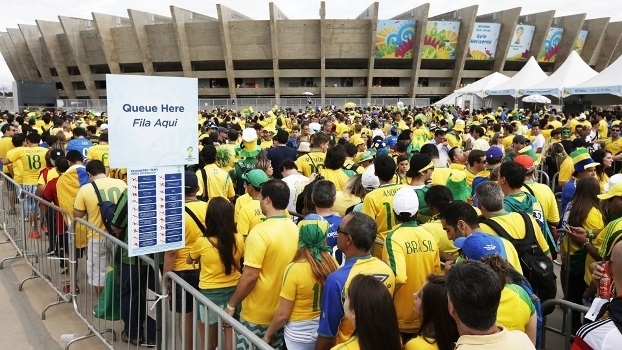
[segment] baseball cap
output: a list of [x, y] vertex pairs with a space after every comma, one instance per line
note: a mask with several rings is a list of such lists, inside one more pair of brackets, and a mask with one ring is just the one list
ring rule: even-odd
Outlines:
[[368, 190], [372, 190], [377, 188], [381, 185], [380, 184], [379, 178], [375, 175], [373, 171], [368, 170], [363, 173], [361, 179], [361, 183], [364, 188]]
[[410, 217], [416, 215], [419, 209], [419, 202], [418, 197], [416, 193], [412, 188], [408, 187], [404, 187], [395, 193], [393, 200], [393, 209], [395, 213], [399, 216], [406, 216], [403, 214], [409, 214]]
[[503, 248], [501, 239], [497, 237], [479, 232], [475, 232], [467, 237], [461, 237], [454, 240], [454, 244], [456, 247], [461, 249], [466, 258], [474, 260], [480, 260], [490, 255], [497, 254], [503, 258], [508, 259]]
[[228, 129], [223, 127], [218, 127], [217, 130], [218, 133], [227, 133], [228, 131]]
[[488, 160], [499, 159], [503, 157], [503, 151], [498, 147], [490, 147], [486, 152], [486, 160]]
[[358, 162], [361, 163], [365, 161], [372, 160], [373, 158], [373, 153], [369, 151], [365, 151], [360, 154]]
[[586, 115], [585, 113], [581, 113], [578, 117], [579, 120], [586, 120]]
[[514, 158], [514, 161], [519, 164], [523, 166], [527, 171], [531, 171], [534, 170], [534, 165], [535, 163], [533, 158], [528, 155], [518, 155], [518, 156]]
[[360, 144], [365, 144], [365, 140], [361, 139], [363, 138], [358, 137], [353, 141], [352, 141], [355, 146], [362, 145]]
[[184, 177], [185, 183], [185, 194], [190, 194], [194, 192], [199, 188], [197, 175], [194, 172], [190, 171], [185, 171]]
[[622, 196], [622, 183], [618, 183], [610, 188], [606, 193], [598, 195], [597, 197], [602, 200], [610, 199], [611, 198], [615, 197]]
[[107, 130], [108, 128], [108, 124], [104, 123], [100, 125], [100, 130]]
[[611, 188], [612, 188], [616, 185], [622, 183], [622, 174], [615, 174], [609, 178], [609, 182], [605, 185], [605, 189], [603, 190], [607, 191]]
[[308, 153], [310, 152], [310, 143], [308, 142], [300, 142], [300, 143], [297, 150], [299, 151], [297, 152]]
[[63, 150], [59, 149], [54, 149], [50, 150], [50, 157], [52, 161], [56, 160], [59, 156], [65, 156], [65, 152]]
[[526, 143], [528, 142], [524, 135], [517, 135], [515, 137], [514, 135], [513, 142], [514, 144], [519, 143]]
[[256, 188], [260, 188], [263, 184], [269, 180], [268, 176], [267, 175], [263, 170], [259, 169], [254, 169], [242, 175], [242, 178], [246, 181], [252, 186]]

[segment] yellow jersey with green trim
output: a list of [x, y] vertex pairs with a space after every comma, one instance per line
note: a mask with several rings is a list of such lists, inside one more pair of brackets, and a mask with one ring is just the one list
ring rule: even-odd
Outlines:
[[207, 183], [207, 194], [209, 199], [217, 197], [229, 198], [233, 198], [235, 195], [234, 185], [232, 180], [228, 173], [220, 168], [215, 164], [209, 164], [204, 167], [204, 169], [208, 180], [203, 180], [202, 170], [195, 171], [198, 179], [199, 191], [197, 192], [197, 196], [202, 196], [204, 189], [204, 184]]
[[[1, 156], [6, 159], [8, 151], [13, 150], [11, 149], [15, 148], [13, 144], [12, 143], [12, 138], [9, 136], [3, 136], [0, 140], [0, 156]], [[7, 165], [3, 165], [3, 172], [8, 174], [9, 170]]]
[[612, 252], [613, 247], [618, 241], [622, 240], [622, 217], [610, 222], [599, 234], [599, 236], [603, 235], [602, 242], [603, 242], [598, 252], [599, 256], [603, 257], [605, 259], [609, 258]]
[[239, 264], [244, 253], [244, 237], [236, 232], [235, 237], [236, 246], [233, 252], [234, 259], [238, 264], [238, 268], [232, 266], [229, 276], [226, 273], [223, 262], [220, 257], [218, 249], [216, 247], [218, 241], [217, 237], [209, 237], [201, 236], [196, 240], [189, 253], [192, 259], [200, 259], [200, 266], [199, 289], [213, 289], [237, 286], [241, 275], [239, 268]]
[[253, 228], [260, 223], [265, 220], [265, 216], [262, 212], [260, 206], [260, 200], [253, 200], [241, 207], [238, 215], [237, 224], [236, 222], [237, 232], [246, 237]]
[[454, 170], [446, 167], [435, 167], [433, 171], [430, 179], [432, 185], [440, 185], [445, 186], [449, 177]]
[[439, 249], [435, 237], [429, 232], [413, 221], [403, 223], [387, 235], [382, 255], [383, 259], [391, 268], [395, 275], [396, 283], [401, 286], [394, 295], [394, 302], [397, 313], [398, 323], [401, 332], [408, 333], [413, 333], [421, 326], [421, 319], [417, 316], [412, 307], [413, 299], [413, 294], [421, 289], [429, 274], [441, 274]]
[[247, 193], [245, 193], [245, 194], [237, 198], [235, 202], [235, 206], [234, 211], [235, 209], [234, 215], [234, 219], [237, 224], [238, 221], [239, 213], [241, 212], [241, 208], [245, 205], [251, 202], [254, 199]]
[[531, 317], [535, 312], [535, 307], [526, 291], [518, 285], [514, 284], [507, 284], [502, 291], [500, 302], [497, 312], [497, 324], [504, 326], [507, 330], [516, 330], [525, 332], [526, 328], [529, 323]]
[[324, 176], [324, 179], [331, 182], [335, 185], [336, 191], [341, 191], [342, 187], [343, 188], [350, 178], [343, 169], [336, 169], [338, 170], [329, 169], [323, 168], [325, 169], [320, 170], [320, 175]]
[[561, 164], [559, 169], [558, 180], [561, 186], [565, 185], [572, 177], [574, 170], [573, 162], [571, 157], [567, 157]]
[[324, 164], [326, 155], [324, 152], [318, 151], [314, 151], [307, 154], [302, 155], [294, 162], [297, 166], [299, 172], [303, 174], [304, 176], [309, 177], [314, 173], [317, 173], [324, 168]]
[[17, 182], [24, 185], [37, 185], [39, 175], [40, 171], [46, 166], [45, 157], [48, 149], [37, 146], [32, 147], [20, 147], [12, 149], [7, 155], [7, 160], [13, 164], [21, 163], [17, 168], [21, 170], [21, 182]]
[[87, 159], [92, 160], [98, 160], [103, 163], [105, 167], [109, 167], [109, 144], [98, 144], [88, 148]]
[[614, 155], [616, 155], [622, 152], [622, 138], [618, 137], [615, 141], [611, 138], [606, 139], [605, 142], [604, 148], [605, 150], [610, 152]]
[[385, 184], [367, 194], [364, 198], [361, 211], [376, 221], [377, 225], [377, 239], [384, 240], [388, 232], [392, 230], [397, 225], [396, 216], [393, 210], [393, 201], [395, 193], [401, 189], [408, 186], [397, 184]]
[[557, 225], [560, 221], [559, 211], [557, 201], [553, 192], [548, 185], [535, 182], [531, 181], [532, 182], [526, 182], [523, 187], [523, 192], [529, 193], [535, 196], [541, 206], [542, 212], [546, 221]]
[[281, 288], [280, 297], [289, 301], [293, 302], [293, 307], [288, 321], [303, 321], [315, 319], [320, 316], [320, 300], [322, 288], [322, 284], [314, 278], [312, 270], [308, 261], [304, 260], [291, 262], [286, 268], [283, 277]]
[[357, 336], [352, 336], [343, 343], [337, 345], [331, 348], [331, 350], [361, 350], [360, 345]]
[[427, 231], [431, 233], [434, 237], [438, 245], [440, 252], [451, 255], [457, 257], [459, 252], [459, 250], [454, 244], [452, 240], [448, 238], [447, 232], [443, 229], [442, 224], [438, 218], [432, 217], [434, 218], [421, 226]]
[[[520, 214], [515, 212], [507, 212], [493, 216], [490, 218], [498, 223], [503, 228], [504, 228], [511, 237], [518, 240], [524, 239], [526, 234], [525, 222]], [[530, 219], [534, 228], [534, 231], [537, 243], [540, 247], [545, 255], [549, 254], [549, 246], [538, 224], [530, 214]], [[491, 227], [484, 223], [480, 223], [480, 228], [482, 232], [498, 236], [498, 234]]]
[[470, 188], [473, 184], [473, 180], [477, 177], [482, 177], [489, 178], [490, 176], [490, 171], [488, 170], [484, 170], [477, 173], [474, 173], [467, 168], [464, 171], [466, 179], [467, 184]]
[[244, 258], [244, 266], [259, 269], [259, 276], [254, 288], [242, 302], [241, 318], [249, 322], [261, 325], [269, 325], [280, 303], [279, 289], [275, 288], [281, 284], [285, 269], [292, 260], [298, 248], [299, 235], [297, 226], [288, 216], [272, 216], [253, 228], [246, 239]]

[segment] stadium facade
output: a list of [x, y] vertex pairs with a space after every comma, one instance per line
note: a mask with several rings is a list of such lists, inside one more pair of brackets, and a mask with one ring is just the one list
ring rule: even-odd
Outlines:
[[0, 50], [15, 80], [55, 82], [59, 99], [106, 99], [106, 74], [122, 74], [191, 77], [199, 78], [199, 98], [217, 98], [236, 99], [250, 97], [286, 98], [311, 93], [316, 98], [357, 97], [369, 99], [379, 97], [422, 97], [439, 98], [464, 85], [496, 72], [511, 76], [521, 69], [529, 57], [534, 56], [545, 72], [550, 73], [562, 64], [573, 49], [590, 65], [599, 72], [622, 55], [622, 22], [610, 22], [609, 18], [586, 19], [586, 13], [556, 17], [555, 10], [523, 15], [519, 7], [480, 16], [476, 5], [429, 17], [429, 4], [425, 4], [387, 19], [378, 18], [379, 2], [374, 3], [355, 19], [327, 19], [325, 3], [321, 2], [318, 19], [291, 20], [273, 3], [268, 4], [269, 20], [257, 20], [221, 5], [216, 5], [217, 18], [171, 6], [169, 17], [129, 9], [127, 18], [93, 12], [91, 20], [59, 16], [59, 22], [35, 20], [36, 24], [23, 24], [0, 33]]

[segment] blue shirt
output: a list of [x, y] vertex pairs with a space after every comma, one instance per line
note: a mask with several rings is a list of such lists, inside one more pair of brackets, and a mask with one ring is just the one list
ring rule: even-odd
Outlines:
[[343, 218], [340, 215], [331, 214], [323, 217], [329, 224], [328, 226], [326, 244], [332, 249], [332, 253], [336, 260], [339, 266], [341, 266], [343, 262], [343, 255], [341, 251], [337, 247], [338, 234], [337, 230]]
[[78, 138], [70, 140], [67, 144], [66, 149], [67, 152], [71, 150], [76, 150], [78, 151], [86, 158], [88, 150], [93, 144], [92, 143], [89, 139], [84, 138], [80, 137], [82, 138]]
[[576, 189], [576, 180], [572, 177], [564, 186], [562, 190], [561, 205], [561, 213], [565, 213], [567, 205], [569, 204], [574, 196]]

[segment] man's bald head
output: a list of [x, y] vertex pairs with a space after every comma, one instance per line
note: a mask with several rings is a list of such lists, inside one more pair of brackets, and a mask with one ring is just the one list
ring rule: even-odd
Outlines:
[[[614, 246], [612, 250], [610, 261], [612, 266], [612, 273], [615, 286], [622, 286], [622, 241], [618, 241]], [[616, 288], [618, 291], [616, 296], [622, 296], [622, 288]]]

